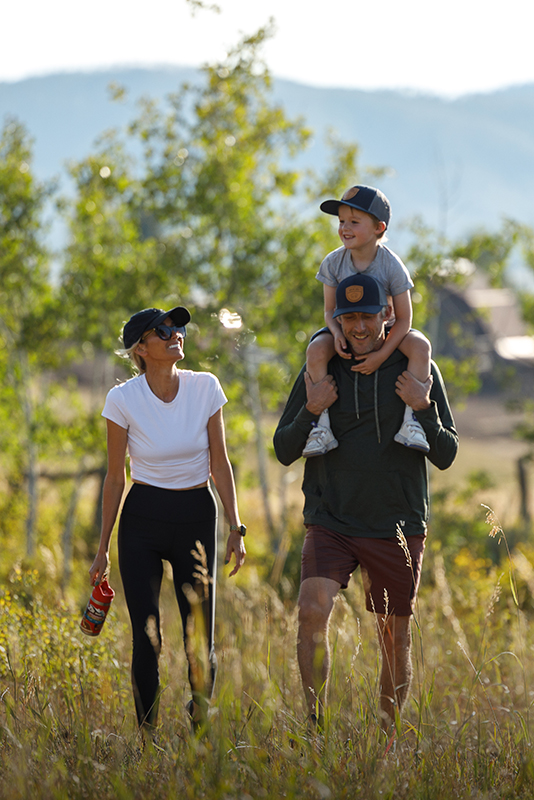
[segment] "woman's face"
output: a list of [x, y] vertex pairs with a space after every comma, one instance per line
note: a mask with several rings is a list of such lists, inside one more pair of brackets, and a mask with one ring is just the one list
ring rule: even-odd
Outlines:
[[[184, 358], [184, 338], [182, 334], [176, 330], [172, 331], [170, 339], [166, 340], [160, 338], [154, 330], [147, 334], [139, 346], [145, 349], [139, 353], [146, 361], [163, 362], [171, 361], [174, 363]], [[172, 319], [168, 317], [164, 320], [163, 324], [171, 328], [175, 327]]]

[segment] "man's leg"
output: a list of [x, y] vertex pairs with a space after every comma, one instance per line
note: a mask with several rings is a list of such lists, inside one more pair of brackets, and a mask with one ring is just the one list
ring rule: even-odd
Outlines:
[[307, 713], [321, 714], [327, 698], [327, 687], [330, 665], [330, 656], [328, 640], [328, 625], [335, 598], [342, 584], [329, 578], [311, 577], [302, 582], [299, 595], [299, 624], [297, 650], [299, 665], [303, 685]]
[[396, 712], [400, 713], [408, 694], [412, 675], [410, 617], [392, 615], [384, 619], [381, 615], [376, 615], [377, 628], [382, 657], [380, 700], [383, 730], [388, 731], [394, 723]]

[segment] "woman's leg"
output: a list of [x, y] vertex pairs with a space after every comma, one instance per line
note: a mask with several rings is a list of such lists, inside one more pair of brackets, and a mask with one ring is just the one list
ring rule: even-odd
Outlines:
[[126, 601], [131, 620], [133, 639], [132, 672], [132, 684], [138, 723], [140, 727], [155, 727], [157, 719], [159, 700], [159, 676], [158, 663], [161, 645], [159, 598], [163, 569], [161, 557], [153, 547], [150, 527], [156, 525], [153, 521], [122, 512], [119, 528], [119, 563]]
[[182, 620], [185, 650], [188, 661], [189, 679], [193, 695], [194, 707], [201, 721], [205, 718], [208, 702], [213, 692], [217, 666], [214, 643], [216, 557], [216, 532], [217, 522], [215, 501], [211, 492], [207, 489], [189, 491], [193, 504], [192, 508], [183, 508], [179, 535], [176, 536], [172, 553], [168, 556], [172, 566], [174, 586]]

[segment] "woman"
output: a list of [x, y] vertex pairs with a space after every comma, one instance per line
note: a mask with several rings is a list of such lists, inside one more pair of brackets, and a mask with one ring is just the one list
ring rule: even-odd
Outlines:
[[233, 476], [226, 450], [222, 407], [227, 400], [215, 375], [178, 369], [176, 363], [184, 359], [184, 341], [190, 316], [187, 308], [177, 307], [168, 312], [150, 307], [133, 315], [123, 328], [124, 355], [131, 357], [140, 374], [113, 388], [108, 394], [102, 414], [107, 420], [108, 469], [104, 484], [102, 529], [99, 550], [89, 571], [94, 586], [108, 573], [110, 539], [125, 486], [125, 455], [129, 450], [132, 486], [126, 498], [120, 519], [118, 538], [120, 570], [133, 631], [132, 683], [138, 723], [144, 730], [153, 731], [157, 720], [159, 693], [158, 659], [161, 646], [159, 598], [164, 558], [172, 564], [175, 590], [180, 610], [193, 698], [188, 707], [194, 727], [204, 726], [215, 677], [214, 626], [217, 508], [208, 481], [212, 476], [230, 525], [225, 562], [235, 556], [234, 576], [245, 560], [244, 536], [247, 529], [240, 522]]

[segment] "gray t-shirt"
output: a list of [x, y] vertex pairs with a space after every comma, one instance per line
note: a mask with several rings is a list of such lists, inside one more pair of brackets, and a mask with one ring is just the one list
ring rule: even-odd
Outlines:
[[[406, 267], [399, 257], [384, 245], [379, 244], [375, 258], [368, 267], [361, 274], [370, 275], [382, 283], [388, 295], [394, 297], [412, 288], [414, 284]], [[327, 285], [335, 288], [343, 279], [358, 273], [353, 264], [350, 251], [343, 246], [326, 255], [316, 275], [317, 279]]]

